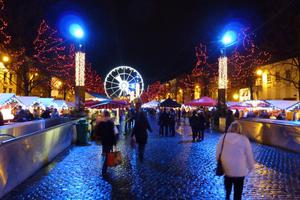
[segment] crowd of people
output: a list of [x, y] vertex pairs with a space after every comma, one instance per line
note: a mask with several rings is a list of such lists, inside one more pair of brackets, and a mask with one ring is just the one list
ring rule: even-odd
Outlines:
[[32, 110], [34, 111], [32, 112], [28, 109], [23, 109], [22, 106], [18, 106], [15, 112], [13, 121], [18, 122], [32, 121], [33, 120], [53, 118], [58, 118], [61, 116], [56, 108], [46, 108], [45, 110], [39, 111], [36, 109]]
[[[138, 157], [141, 163], [144, 159], [144, 153], [148, 138], [148, 132], [152, 132], [148, 118], [151, 118], [157, 115], [160, 136], [174, 136], [175, 132], [176, 122], [178, 125], [189, 125], [185, 123], [188, 122], [191, 127], [193, 135], [193, 141], [200, 141], [204, 140], [204, 133], [205, 129], [210, 127], [212, 113], [204, 109], [200, 109], [189, 112], [179, 109], [163, 109], [155, 111], [151, 110], [145, 112], [138, 107], [134, 108], [121, 110], [119, 118], [121, 125], [123, 120], [125, 135], [128, 135], [135, 140], [138, 145]], [[227, 121], [226, 128], [226, 133], [221, 136], [217, 146], [216, 159], [220, 158], [224, 169], [224, 184], [226, 192], [226, 199], [229, 199], [231, 192], [233, 186], [234, 188], [234, 199], [241, 199], [245, 176], [254, 168], [254, 162], [253, 155], [250, 143], [247, 137], [242, 134], [241, 124], [234, 120], [238, 118], [237, 112], [234, 113], [230, 110], [228, 110], [226, 116]], [[107, 176], [107, 158], [109, 153], [112, 152], [117, 144], [117, 133], [120, 133], [121, 127], [116, 127], [115, 113], [105, 110], [101, 113], [102, 119], [97, 121], [95, 128], [94, 134], [99, 141], [101, 141], [104, 158], [102, 169], [103, 176]]]

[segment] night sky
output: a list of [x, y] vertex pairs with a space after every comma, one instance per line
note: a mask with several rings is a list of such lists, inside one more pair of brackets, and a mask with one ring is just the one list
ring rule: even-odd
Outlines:
[[[7, 0], [7, 11], [9, 16], [10, 30], [15, 38], [15, 43], [26, 46], [30, 49], [31, 44], [39, 23], [43, 17], [54, 27], [58, 28], [59, 22], [64, 13], [71, 11], [76, 13], [85, 21], [88, 32], [86, 42], [87, 58], [103, 78], [113, 68], [120, 65], [128, 65], [134, 67], [142, 74], [147, 84], [157, 80], [167, 80], [183, 73], [190, 72], [195, 65], [195, 58], [194, 47], [201, 42], [208, 45], [211, 62], [219, 55], [219, 43], [220, 35], [226, 25], [232, 22], [238, 22], [246, 27], [250, 27], [256, 35], [258, 45], [271, 51], [273, 58], [290, 55], [296, 51], [285, 48], [291, 42], [295, 43], [295, 27], [300, 27], [299, 1], [295, 0], [249, 1], [207, 1], [195, 0], [177, 1], [155, 0], [61, 0]], [[286, 38], [282, 41], [282, 34]]]

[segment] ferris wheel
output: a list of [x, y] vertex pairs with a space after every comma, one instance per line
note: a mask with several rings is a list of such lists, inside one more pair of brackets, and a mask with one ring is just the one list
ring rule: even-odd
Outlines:
[[116, 98], [128, 96], [133, 97], [139, 97], [142, 93], [144, 89], [144, 83], [142, 77], [138, 71], [131, 67], [127, 66], [120, 66], [111, 70], [106, 77], [104, 83], [104, 87], [106, 95], [111, 98]]

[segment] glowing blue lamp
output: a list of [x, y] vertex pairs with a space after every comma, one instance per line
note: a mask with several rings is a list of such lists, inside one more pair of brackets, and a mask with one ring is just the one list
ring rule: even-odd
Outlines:
[[71, 24], [69, 28], [69, 32], [72, 33], [70, 34], [79, 39], [82, 39], [84, 36], [84, 31], [80, 25], [78, 24]]

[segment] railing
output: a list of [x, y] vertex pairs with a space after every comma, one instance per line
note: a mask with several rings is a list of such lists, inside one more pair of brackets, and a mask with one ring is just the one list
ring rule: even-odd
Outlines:
[[270, 145], [290, 150], [295, 152], [300, 153], [300, 122], [295, 122], [282, 120], [278, 120], [260, 119], [254, 118], [256, 119], [244, 119], [238, 120], [242, 126], [243, 133], [249, 138], [259, 143]]
[[9, 139], [2, 142], [0, 146], [0, 198], [19, 184], [32, 175], [39, 169], [48, 163], [52, 161], [52, 159], [69, 146], [75, 138], [76, 130], [74, 125], [77, 120], [76, 120], [54, 126], [30, 133], [24, 134], [20, 134], [18, 137]]

